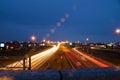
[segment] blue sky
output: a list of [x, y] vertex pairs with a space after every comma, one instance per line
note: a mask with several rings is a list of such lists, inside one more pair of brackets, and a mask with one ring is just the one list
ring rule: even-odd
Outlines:
[[[30, 36], [33, 35], [37, 36], [38, 41], [44, 38], [51, 40], [67, 40], [74, 41], [78, 40], [83, 41], [88, 37], [89, 37], [90, 41], [99, 41], [103, 42], [110, 41], [116, 41], [120, 40], [120, 36], [119, 38], [114, 32], [116, 28], [120, 27], [120, 0], [0, 0], [0, 31], [0, 41], [9, 41], [13, 40], [26, 41], [30, 40]], [[61, 22], [61, 18], [65, 18], [65, 21]], [[59, 26], [55, 25], [59, 22], [61, 25]], [[68, 17], [64, 16], [68, 13]], [[54, 32], [50, 31], [54, 29]]]

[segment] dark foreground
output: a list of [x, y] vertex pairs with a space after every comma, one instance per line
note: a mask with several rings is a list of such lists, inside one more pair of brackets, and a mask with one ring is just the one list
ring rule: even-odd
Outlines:
[[120, 80], [120, 67], [110, 67], [106, 68], [88, 68], [72, 69], [66, 69], [58, 71], [56, 70], [34, 70], [20, 71], [16, 71], [8, 70], [10, 71], [1, 70], [0, 73], [0, 80]]

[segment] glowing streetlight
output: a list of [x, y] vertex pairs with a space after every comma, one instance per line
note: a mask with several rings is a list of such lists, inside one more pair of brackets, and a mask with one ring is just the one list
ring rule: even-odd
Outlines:
[[36, 37], [35, 36], [31, 36], [31, 40], [34, 41], [36, 40]]
[[120, 33], [120, 28], [117, 28], [115, 31], [115, 33], [119, 35]]
[[86, 38], [86, 41], [89, 41], [89, 38]]
[[46, 39], [43, 39], [43, 42], [46, 42]]
[[89, 41], [89, 38], [87, 36], [86, 41], [86, 45]]

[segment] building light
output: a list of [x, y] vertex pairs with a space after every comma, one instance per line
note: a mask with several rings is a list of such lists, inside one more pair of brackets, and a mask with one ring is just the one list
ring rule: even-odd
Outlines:
[[0, 43], [0, 47], [2, 48], [6, 46], [5, 45], [4, 43]]
[[9, 46], [7, 44], [6, 49], [9, 49]]

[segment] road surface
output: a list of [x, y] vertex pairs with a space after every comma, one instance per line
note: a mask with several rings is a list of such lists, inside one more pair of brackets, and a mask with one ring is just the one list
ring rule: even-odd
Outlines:
[[[85, 54], [85, 53], [78, 51], [77, 48], [70, 49], [66, 47], [62, 44], [58, 44], [57, 46], [54, 46], [50, 49], [43, 52], [37, 54], [31, 57], [31, 69], [34, 70], [39, 70], [37, 69], [41, 70], [54, 69], [58, 70], [65, 69], [69, 69], [73, 68], [71, 69], [80, 68], [88, 68], [103, 67], [109, 67], [109, 65], [104, 63], [104, 62], [97, 60], [90, 56]], [[21, 60], [21, 63], [17, 64], [19, 63], [16, 62], [12, 64], [6, 66], [9, 67], [11, 67], [11, 65], [14, 66], [19, 67], [24, 65], [21, 65], [22, 62]], [[27, 63], [26, 67], [28, 65]]]
[[73, 48], [73, 50], [85, 58], [94, 63], [101, 67], [109, 67], [111, 66], [107, 63], [94, 58], [94, 57], [91, 56], [84, 53], [84, 52], [77, 50], [77, 48]]
[[78, 54], [78, 52], [75, 52], [71, 50], [64, 46], [63, 45], [63, 50], [65, 53], [67, 57], [73, 68], [88, 68], [99, 67], [99, 66], [85, 58], [84, 56]]
[[44, 65], [38, 69], [45, 69], [43, 70], [50, 69], [54, 69], [59, 70], [64, 69], [68, 69], [83, 68], [89, 68], [102, 67], [93, 62], [87, 59], [83, 56], [79, 54], [79, 53], [74, 51], [70, 49], [69, 49], [62, 44], [61, 45], [59, 51], [58, 51], [52, 56], [53, 57], [49, 59], [46, 64], [42, 64]]
[[[49, 60], [48, 59], [52, 57], [54, 54], [59, 48], [60, 44], [56, 45], [58, 46], [55, 45], [51, 48], [47, 50], [32, 56], [31, 57], [31, 67], [32, 65], [31, 69], [33, 70], [36, 70], [44, 64], [47, 63], [45, 62]], [[22, 67], [23, 65], [22, 61], [23, 62], [21, 59], [20, 61], [12, 63], [12, 64], [5, 66], [9, 68], [9, 67]], [[28, 66], [28, 64], [24, 65], [27, 66]], [[21, 70], [23, 68], [19, 69]], [[17, 68], [16, 70], [18, 70]], [[27, 61], [27, 60], [26, 59], [26, 61]], [[15, 71], [15, 68], [14, 69]]]

